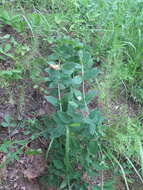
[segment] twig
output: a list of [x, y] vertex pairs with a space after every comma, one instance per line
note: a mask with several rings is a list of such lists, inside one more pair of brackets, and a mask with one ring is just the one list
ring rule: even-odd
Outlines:
[[101, 190], [104, 190], [104, 178], [103, 171], [101, 171]]

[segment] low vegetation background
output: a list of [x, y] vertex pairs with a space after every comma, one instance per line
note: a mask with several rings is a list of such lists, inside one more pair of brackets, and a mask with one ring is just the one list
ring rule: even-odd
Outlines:
[[143, 139], [143, 113], [142, 109], [143, 99], [143, 0], [41, 0], [0, 0], [0, 132], [0, 160], [1, 164], [0, 173], [0, 188], [11, 190], [24, 188], [28, 190], [55, 190], [59, 189], [68, 190], [137, 190], [143, 190], [143, 149], [142, 145]]

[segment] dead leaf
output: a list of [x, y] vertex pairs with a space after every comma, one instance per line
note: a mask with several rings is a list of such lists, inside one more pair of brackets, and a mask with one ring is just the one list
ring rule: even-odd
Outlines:
[[29, 180], [29, 181], [34, 179], [38, 177], [37, 173], [33, 170], [28, 169], [23, 172], [25, 177]]
[[50, 68], [54, 69], [55, 70], [60, 70], [60, 66], [59, 65], [49, 64]]

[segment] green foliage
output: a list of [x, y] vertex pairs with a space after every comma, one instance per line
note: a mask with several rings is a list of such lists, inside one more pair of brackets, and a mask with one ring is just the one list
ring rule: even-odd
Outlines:
[[[44, 100], [51, 104], [54, 108], [54, 112], [51, 116], [46, 115], [39, 118], [23, 120], [21, 126], [24, 130], [24, 134], [30, 136], [30, 141], [42, 136], [50, 142], [46, 156], [50, 162], [48, 165], [48, 174], [41, 179], [47, 181], [50, 185], [60, 189], [89, 189], [90, 181], [94, 180], [96, 173], [108, 170], [115, 170], [120, 167], [120, 173], [124, 178], [126, 186], [128, 189], [127, 165], [121, 164], [118, 160], [120, 156], [136, 161], [143, 171], [142, 140], [142, 125], [138, 118], [130, 118], [122, 109], [119, 117], [111, 113], [113, 121], [110, 122], [97, 108], [91, 109], [89, 105], [93, 103], [97, 97], [103, 101], [108, 105], [108, 100], [112, 100], [116, 101], [119, 96], [121, 89], [124, 94], [135, 103], [142, 105], [143, 96], [142, 85], [142, 29], [142, 2], [130, 0], [105, 0], [65, 0], [61, 1], [57, 0], [29, 0], [8, 1], [4, 0], [0, 8], [0, 67], [2, 63], [7, 64], [9, 59], [12, 66], [0, 70], [0, 79], [3, 88], [9, 86], [14, 82], [19, 82], [26, 78], [30, 81], [34, 89], [39, 90]], [[12, 142], [8, 139], [1, 145], [0, 150], [8, 154], [9, 147], [16, 148], [15, 143], [20, 144], [19, 152], [8, 156], [18, 159], [17, 155], [21, 154], [26, 142]], [[10, 129], [9, 134], [16, 126], [15, 121], [7, 115], [0, 126]], [[104, 189], [114, 189], [114, 180], [108, 181], [104, 181]], [[25, 154], [32, 155], [39, 154], [41, 149], [36, 150], [30, 149]], [[130, 164], [141, 179], [140, 171], [137, 171], [133, 164]], [[91, 188], [99, 189], [98, 185], [94, 184]], [[83, 174], [87, 174], [87, 178], [83, 180]], [[112, 163], [112, 167], [108, 167]], [[107, 156], [106, 153], [111, 154]]]
[[5, 115], [3, 122], [1, 124], [2, 127], [11, 127], [9, 126], [14, 127], [16, 126], [12, 121], [12, 120], [11, 116], [7, 114], [8, 115]]

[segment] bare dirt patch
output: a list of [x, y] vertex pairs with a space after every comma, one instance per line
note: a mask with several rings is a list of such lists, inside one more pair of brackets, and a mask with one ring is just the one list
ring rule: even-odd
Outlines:
[[[40, 186], [38, 182], [38, 179], [47, 169], [45, 157], [45, 150], [46, 152], [48, 142], [40, 137], [35, 140], [31, 140], [29, 135], [25, 135], [22, 128], [18, 127], [19, 123], [25, 120], [32, 119], [46, 115], [52, 114], [54, 110], [51, 104], [46, 101], [43, 94], [38, 90], [33, 88], [33, 83], [26, 72], [21, 79], [16, 80], [12, 80], [8, 86], [1, 85], [0, 90], [0, 128], [1, 132], [0, 137], [0, 144], [2, 145], [4, 141], [12, 142], [24, 140], [27, 140], [28, 143], [23, 147], [22, 151], [19, 155], [19, 158], [20, 159], [8, 162], [9, 160], [8, 154], [3, 151], [0, 152], [0, 162], [1, 166], [0, 173], [0, 190], [41, 190]], [[0, 37], [7, 35], [12, 36], [17, 42], [21, 43], [25, 43], [25, 39], [14, 29], [9, 25], [2, 25], [0, 28]], [[9, 71], [15, 68], [15, 60], [12, 59], [4, 55], [0, 55], [5, 57], [4, 59], [0, 59], [0, 71]], [[8, 114], [12, 118], [12, 122], [16, 123], [16, 128], [10, 135], [9, 130], [13, 130], [11, 126], [3, 127], [2, 124]], [[34, 150], [39, 150], [42, 152], [32, 155], [27, 155], [26, 152], [31, 149]], [[17, 144], [17, 148], [9, 147], [9, 153], [13, 154], [16, 153], [19, 148]], [[9, 39], [5, 42], [9, 44]]]

